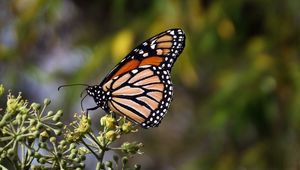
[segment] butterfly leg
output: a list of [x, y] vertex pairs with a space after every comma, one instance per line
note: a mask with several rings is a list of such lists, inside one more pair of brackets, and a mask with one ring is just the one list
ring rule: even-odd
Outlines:
[[94, 110], [98, 109], [100, 107], [98, 106], [94, 106], [96, 107], [88, 108], [86, 111], [86, 115], [88, 118], [88, 112]]
[[116, 119], [117, 119], [116, 114], [115, 112], [110, 112], [113, 118]]
[[[109, 111], [109, 112], [114, 119], [117, 120], [117, 119], [116, 113], [112, 111]], [[119, 125], [118, 122], [119, 121], [116, 121], [116, 124]]]

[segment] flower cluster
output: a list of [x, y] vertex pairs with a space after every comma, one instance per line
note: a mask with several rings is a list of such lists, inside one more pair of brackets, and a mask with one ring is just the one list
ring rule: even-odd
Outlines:
[[[87, 154], [93, 154], [98, 161], [96, 169], [140, 169], [141, 165], [136, 165], [132, 168], [129, 167], [128, 161], [133, 155], [142, 153], [140, 150], [143, 145], [137, 142], [125, 142], [116, 147], [116, 140], [129, 133], [138, 132], [134, 125], [123, 117], [117, 119], [112, 115], [106, 115], [101, 118], [99, 123], [101, 128], [94, 132], [91, 128], [91, 118], [84, 113], [74, 115], [75, 119], [72, 123], [67, 126], [60, 121], [64, 113], [60, 110], [56, 112], [50, 111], [46, 111], [48, 105], [52, 102], [48, 99], [45, 99], [42, 105], [37, 103], [30, 103], [22, 97], [20, 92], [16, 97], [9, 91], [7, 98], [6, 107], [0, 107], [0, 167], [10, 169], [74, 169], [79, 170], [85, 168], [85, 159]], [[121, 152], [121, 156], [115, 155], [112, 160], [104, 161], [104, 156], [107, 151], [112, 151], [116, 153]], [[0, 98], [5, 92], [4, 87], [0, 83]], [[8, 161], [12, 164], [6, 165]]]
[[76, 120], [72, 122], [69, 126], [65, 126], [64, 128], [66, 132], [65, 135], [66, 140], [70, 142], [77, 142], [83, 139], [81, 138], [90, 131], [91, 122], [90, 118], [83, 114], [84, 115], [78, 115], [76, 112], [74, 115], [74, 118], [76, 118]]
[[[0, 150], [0, 162], [8, 160], [15, 163], [15, 168], [19, 167], [23, 169], [37, 169], [52, 168], [56, 169], [75, 168], [84, 168], [84, 164], [85, 152], [78, 152], [74, 143], [67, 143], [63, 140], [57, 142], [54, 136], [58, 136], [62, 134], [63, 123], [59, 120], [62, 116], [63, 112], [60, 110], [56, 112], [50, 111], [46, 112], [46, 107], [52, 102], [48, 99], [45, 99], [43, 105], [36, 103], [29, 104], [29, 101], [23, 99], [20, 92], [17, 96], [12, 95], [10, 91], [7, 97], [7, 103], [5, 111], [1, 114], [0, 125], [1, 133], [0, 141], [1, 145]], [[2, 85], [0, 88], [1, 95], [4, 91]], [[39, 163], [32, 164], [35, 159]], [[22, 154], [17, 154], [20, 149]], [[79, 153], [74, 154], [72, 153], [76, 151]]]
[[[123, 135], [130, 133], [138, 132], [132, 123], [127, 120], [123, 117], [117, 119], [112, 115], [107, 115], [103, 116], [100, 120], [100, 130], [96, 136], [95, 134], [97, 133], [93, 133], [90, 127], [91, 125], [90, 117], [87, 117], [84, 112], [80, 115], [76, 114], [73, 116], [77, 119], [71, 123], [68, 127], [65, 127], [66, 132], [65, 137], [66, 140], [83, 144], [88, 151], [88, 153], [93, 154], [98, 161], [97, 169], [111, 169], [118, 168], [122, 167], [123, 169], [128, 168], [128, 158], [129, 158], [136, 154], [143, 154], [140, 150], [143, 145], [137, 142], [125, 142], [118, 147], [111, 147], [112, 144]], [[112, 161], [110, 160], [103, 163], [104, 154], [108, 151], [122, 151], [123, 155], [120, 162], [120, 157], [115, 154]], [[140, 169], [140, 165], [135, 165], [133, 169]]]

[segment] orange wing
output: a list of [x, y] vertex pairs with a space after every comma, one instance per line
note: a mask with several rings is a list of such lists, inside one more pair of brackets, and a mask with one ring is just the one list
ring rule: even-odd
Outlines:
[[104, 84], [104, 90], [112, 92], [107, 103], [110, 111], [123, 115], [146, 128], [158, 126], [164, 116], [169, 108], [173, 93], [173, 89], [172, 84], [170, 78], [169, 72], [163, 70], [159, 67], [148, 65], [144, 65], [110, 80]]
[[170, 29], [155, 36], [147, 40], [141, 44], [132, 51], [116, 66], [114, 68], [104, 79], [99, 86], [103, 86], [107, 82], [112, 79], [116, 77], [126, 73], [132, 70], [145, 65], [158, 66], [167, 70], [171, 70], [172, 67], [177, 58], [181, 53], [185, 45], [185, 36], [184, 32], [180, 29]]

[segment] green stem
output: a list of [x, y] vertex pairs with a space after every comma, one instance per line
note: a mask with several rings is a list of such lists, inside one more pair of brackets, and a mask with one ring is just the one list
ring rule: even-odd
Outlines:
[[97, 158], [98, 162], [100, 158], [99, 157], [89, 146], [89, 145], [85, 143], [83, 139], [81, 140], [83, 144], [84, 146], [85, 144], [85, 146], [89, 151], [90, 149], [90, 152]]
[[103, 162], [104, 156], [106, 150], [105, 149], [101, 149], [99, 158], [101, 163]]
[[90, 133], [88, 133], [88, 134], [99, 147], [99, 148], [103, 149], [103, 147], [98, 141], [94, 135]]
[[[33, 156], [29, 158], [31, 159], [29, 160], [27, 166], [29, 166], [29, 168], [32, 162], [35, 158]], [[37, 153], [40, 149], [40, 148], [39, 146], [36, 151]], [[34, 141], [33, 144], [31, 145], [34, 145]]]
[[42, 115], [44, 112], [46, 108], [46, 105], [44, 105], [41, 112], [40, 113], [39, 121], [40, 119], [41, 121]]
[[12, 123], [13, 122], [9, 122], [10, 129], [11, 129], [13, 134], [16, 134], [17, 133]]
[[25, 165], [26, 160], [25, 151], [25, 146], [23, 145], [21, 145], [21, 169], [25, 169], [24, 168], [26, 164]]
[[96, 170], [101, 170], [101, 168], [102, 162], [98, 162], [96, 168]]
[[11, 136], [7, 136], [9, 137], [2, 137], [0, 138], [0, 142], [2, 142], [13, 139], [13, 137]]

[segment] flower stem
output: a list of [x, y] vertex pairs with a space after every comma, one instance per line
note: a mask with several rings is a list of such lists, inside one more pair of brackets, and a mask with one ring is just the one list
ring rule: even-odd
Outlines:
[[103, 147], [98, 141], [94, 135], [90, 133], [87, 134], [92, 138], [92, 139], [99, 147], [100, 148], [102, 149]]
[[[99, 157], [88, 145], [88, 143], [87, 145], [83, 139], [81, 140], [82, 142], [89, 151], [91, 151], [91, 152], [97, 159], [99, 162]], [[101, 162], [102, 162], [102, 161], [101, 160]]]

